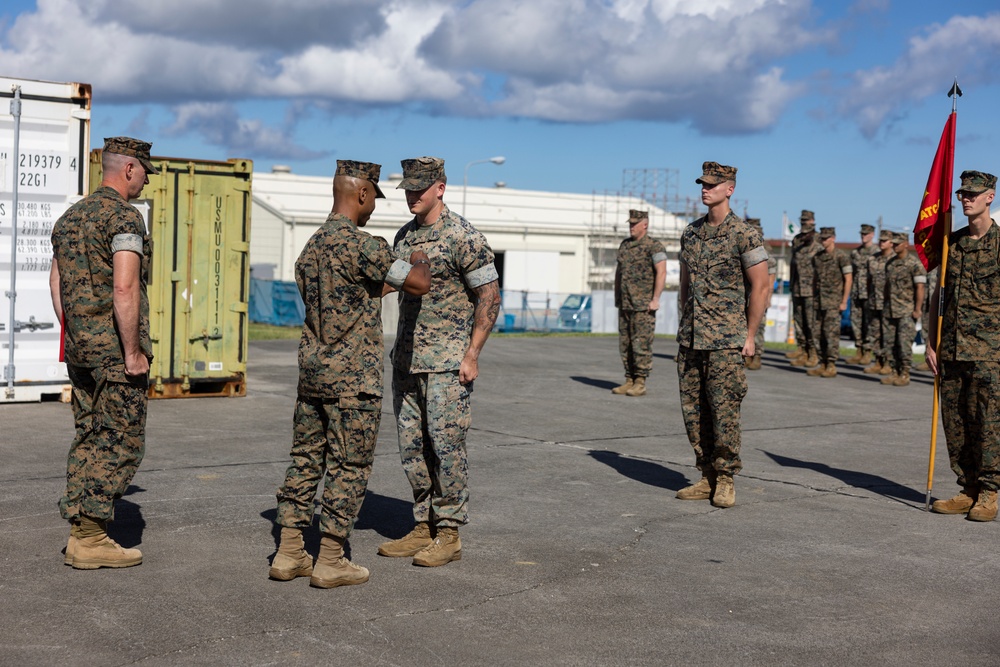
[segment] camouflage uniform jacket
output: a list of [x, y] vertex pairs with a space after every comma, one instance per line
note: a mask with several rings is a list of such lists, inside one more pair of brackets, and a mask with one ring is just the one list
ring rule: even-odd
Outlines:
[[869, 307], [877, 311], [883, 310], [885, 303], [886, 265], [889, 258], [896, 256], [891, 252], [887, 258], [880, 253], [871, 258], [868, 265]]
[[808, 235], [800, 233], [793, 238], [792, 245], [792, 254], [790, 266], [790, 284], [792, 295], [798, 297], [807, 297], [815, 295], [815, 276], [812, 263], [812, 259], [817, 253], [822, 251], [822, 246], [816, 239], [815, 233], [812, 234], [812, 240], [807, 242]]
[[474, 289], [498, 279], [494, 254], [485, 237], [466, 220], [444, 206], [438, 220], [428, 226], [422, 226], [414, 219], [402, 227], [396, 235], [394, 245], [399, 257], [407, 257], [415, 250], [425, 251], [430, 261], [431, 282], [430, 291], [422, 297], [400, 293], [400, 310], [396, 341], [392, 355], [394, 368], [405, 373], [445, 372], [458, 370], [470, 342], [475, 308]]
[[767, 255], [761, 233], [730, 211], [724, 221], [716, 227], [709, 225], [705, 216], [686, 226], [681, 238], [681, 262], [687, 269], [689, 278], [687, 300], [681, 306], [681, 315], [677, 338], [679, 345], [697, 350], [741, 349], [747, 337], [745, 269], [767, 260]]
[[619, 309], [633, 311], [646, 311], [654, 295], [655, 265], [660, 262], [666, 262], [667, 256], [663, 244], [647, 235], [638, 240], [626, 239], [620, 244], [617, 255], [615, 304]]
[[973, 240], [969, 235], [969, 227], [951, 233], [945, 280], [942, 329], [938, 356], [944, 360], [961, 361], [1000, 361], [1000, 228], [994, 223], [983, 237]]
[[919, 260], [913, 252], [908, 252], [904, 258], [894, 255], [889, 258], [885, 266], [886, 279], [884, 309], [887, 316], [893, 318], [910, 317], [916, 306], [915, 301], [914, 288], [916, 284], [926, 283], [926, 271]]
[[853, 301], [869, 299], [868, 270], [868, 265], [876, 254], [879, 254], [879, 248], [874, 245], [866, 247], [861, 245], [851, 251], [850, 256], [854, 277], [850, 296]]
[[151, 359], [152, 353], [149, 330], [149, 307], [146, 289], [151, 252], [151, 246], [141, 214], [111, 187], [100, 187], [93, 193], [70, 207], [56, 222], [51, 235], [54, 257], [58, 263], [65, 332], [65, 357], [68, 364], [84, 367], [118, 368], [124, 374], [124, 353], [117, 332], [113, 311], [113, 255], [119, 251], [134, 251], [141, 256], [140, 282], [139, 341], [141, 350]]
[[813, 257], [813, 264], [816, 284], [817, 308], [822, 310], [839, 308], [843, 300], [843, 293], [845, 282], [845, 275], [853, 273], [853, 269], [849, 255], [844, 251], [835, 248], [832, 253], [822, 250]]
[[299, 346], [299, 372], [298, 395], [305, 397], [328, 399], [361, 395], [383, 396], [384, 345], [381, 318], [381, 295], [384, 282], [397, 289], [403, 284], [411, 267], [407, 262], [396, 260], [386, 240], [372, 236], [361, 230], [346, 216], [331, 213], [327, 220], [311, 237], [298, 257], [295, 267], [297, 285], [305, 305], [305, 319]]

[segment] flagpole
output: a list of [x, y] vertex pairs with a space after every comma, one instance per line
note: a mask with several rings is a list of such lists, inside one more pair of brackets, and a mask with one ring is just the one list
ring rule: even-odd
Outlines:
[[[941, 257], [938, 279], [938, 297], [934, 344], [935, 353], [940, 350], [941, 328], [943, 317], [943, 305], [952, 218], [950, 205], [943, 208], [943, 233]], [[934, 469], [936, 454], [936, 440], [940, 408], [940, 359], [938, 358], [934, 381], [932, 405], [932, 419], [929, 458], [925, 503], [925, 511], [930, 511]], [[948, 94], [952, 99], [952, 118], [957, 122], [957, 98], [963, 94], [956, 79]], [[951, 143], [952, 149], [951, 164], [947, 164], [949, 191], [953, 172], [955, 122], [953, 121]], [[949, 198], [953, 195], [950, 191], [941, 195]]]

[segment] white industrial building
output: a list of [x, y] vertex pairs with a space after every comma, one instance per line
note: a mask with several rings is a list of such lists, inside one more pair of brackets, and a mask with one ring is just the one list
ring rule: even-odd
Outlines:
[[[614, 195], [592, 195], [469, 186], [465, 192], [465, 217], [487, 237], [496, 255], [504, 293], [521, 292], [561, 294], [586, 293], [612, 286], [617, 246], [628, 233], [628, 209], [650, 210], [650, 234], [663, 242], [669, 253], [668, 282], [676, 282], [676, 256], [680, 234], [686, 221], [637, 197]], [[273, 173], [255, 173], [252, 181], [253, 202], [250, 256], [255, 278], [294, 280], [294, 261], [313, 232], [324, 222], [332, 207], [332, 177], [299, 176], [280, 168]], [[380, 201], [365, 230], [392, 242], [397, 230], [411, 218], [402, 190], [396, 188], [401, 176], [393, 175], [379, 183], [387, 198]], [[444, 202], [455, 212], [463, 214], [463, 184], [450, 181]]]

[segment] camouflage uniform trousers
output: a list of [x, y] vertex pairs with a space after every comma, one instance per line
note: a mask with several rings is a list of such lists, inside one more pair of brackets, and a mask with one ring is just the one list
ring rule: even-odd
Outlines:
[[66, 491], [59, 503], [62, 518], [72, 521], [83, 515], [102, 520], [112, 520], [114, 516], [114, 500], [124, 495], [144, 456], [145, 436], [147, 377], [130, 378], [122, 372], [103, 368], [89, 368], [67, 365], [72, 388], [72, 405], [76, 435], [68, 454]]
[[654, 312], [644, 311], [631, 311], [619, 309], [618, 314], [619, 338], [619, 350], [626, 377], [637, 378], [648, 378], [652, 367], [652, 345], [654, 337], [656, 316]]
[[1000, 362], [980, 361], [941, 361], [940, 391], [943, 427], [946, 437], [951, 467], [957, 476], [959, 485], [980, 486], [990, 490], [1000, 490]]
[[413, 515], [416, 522], [428, 522], [437, 526], [458, 527], [468, 523], [468, 463], [465, 438], [471, 425], [471, 402], [472, 384], [461, 385], [457, 371], [430, 373], [407, 373], [396, 370], [393, 379], [393, 404], [396, 418], [400, 456], [404, 471], [410, 483], [414, 498]]
[[861, 352], [867, 352], [872, 350], [873, 327], [872, 312], [870, 308], [868, 299], [857, 299], [852, 302], [851, 313], [851, 326], [856, 348]]
[[875, 360], [886, 361], [887, 354], [885, 340], [884, 310], [872, 310], [871, 311], [872, 318], [870, 330], [871, 336], [870, 348]]
[[793, 317], [795, 328], [796, 344], [808, 351], [817, 349], [818, 341], [816, 318], [816, 300], [814, 296], [793, 297]]
[[682, 413], [689, 439], [696, 456], [696, 465], [703, 474], [712, 469], [721, 474], [736, 475], [742, 468], [740, 456], [741, 436], [740, 407], [748, 389], [743, 357], [740, 350], [731, 349], [715, 350], [695, 350], [679, 347], [677, 363]]
[[912, 347], [916, 334], [915, 321], [910, 315], [898, 318], [888, 317], [883, 317], [885, 352], [894, 370], [900, 374], [909, 372], [912, 365]]
[[381, 415], [381, 397], [363, 395], [331, 399], [299, 397], [295, 407], [291, 464], [287, 469], [284, 482], [277, 494], [277, 524], [291, 528], [305, 528], [311, 525], [314, 512], [314, 503], [320, 483], [324, 485], [320, 508], [319, 528], [322, 533], [345, 538], [349, 537], [364, 499], [373, 461]]
[[836, 363], [839, 359], [839, 346], [842, 314], [838, 308], [829, 308], [817, 311], [816, 324], [817, 337], [816, 346], [817, 353], [820, 363]]

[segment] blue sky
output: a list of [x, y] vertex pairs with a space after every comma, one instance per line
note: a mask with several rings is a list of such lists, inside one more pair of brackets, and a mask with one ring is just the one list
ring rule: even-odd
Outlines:
[[380, 162], [385, 176], [399, 170], [399, 159], [427, 154], [445, 157], [452, 183], [460, 183], [465, 163], [502, 154], [505, 165], [478, 164], [469, 171], [470, 184], [589, 193], [623, 190], [623, 169], [672, 169], [669, 195], [697, 199], [701, 162], [711, 160], [738, 166], [737, 208], [762, 219], [768, 236], [779, 236], [782, 212], [796, 219], [801, 208], [815, 210], [819, 226], [836, 225], [840, 240], [854, 240], [859, 225], [883, 217], [885, 227], [911, 229], [937, 142], [952, 104], [945, 94], [956, 75], [966, 95], [959, 100], [957, 172], [969, 168], [999, 173], [995, 112], [1000, 102], [1000, 2], [948, 3], [935, 0], [467, 0], [170, 0], [7, 0], [0, 9], [0, 75], [93, 84], [93, 146], [105, 136], [131, 134], [154, 142], [154, 154], [213, 159], [252, 158], [258, 171], [286, 163], [300, 174], [331, 175], [338, 157]]

